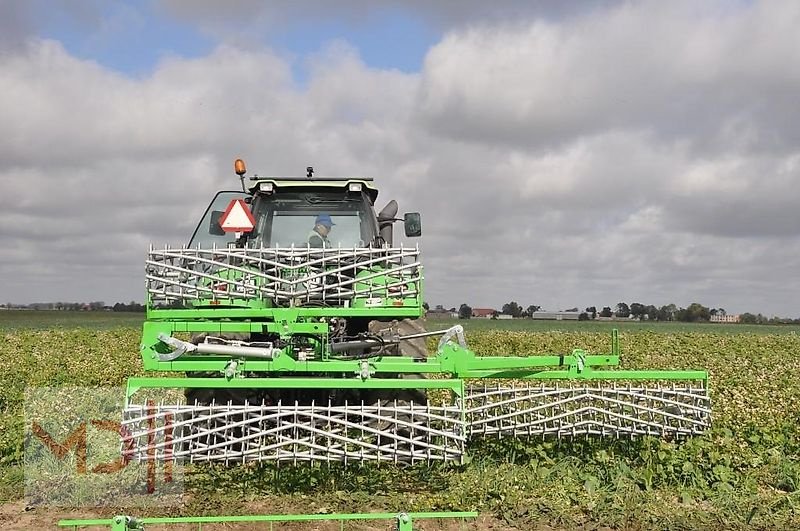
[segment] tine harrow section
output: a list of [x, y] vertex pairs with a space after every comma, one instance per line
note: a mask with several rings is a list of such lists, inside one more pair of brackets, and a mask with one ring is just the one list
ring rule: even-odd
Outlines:
[[316, 462], [387, 462], [402, 464], [462, 461], [469, 438], [493, 436], [560, 438], [580, 436], [628, 437], [651, 436], [679, 439], [700, 434], [711, 426], [710, 400], [705, 387], [685, 385], [647, 387], [615, 384], [608, 387], [598, 385], [533, 385], [513, 387], [471, 387], [451, 405], [438, 406], [402, 401], [365, 405], [334, 404], [286, 405], [215, 404], [207, 405], [127, 405], [123, 422], [123, 447], [128, 458], [139, 461], [222, 462], [229, 464], [256, 461], [287, 463]]
[[702, 386], [678, 385], [647, 387], [615, 384], [604, 386], [596, 383], [592, 385], [532, 385], [513, 387], [493, 387], [471, 388], [465, 399], [465, 410], [469, 435], [568, 437], [583, 435], [612, 436], [661, 436], [671, 438], [680, 438], [700, 434], [711, 426], [711, 404], [706, 388]]
[[386, 405], [316, 405], [234, 405], [129, 405], [125, 410], [123, 423], [123, 447], [130, 458], [136, 460], [175, 460], [189, 462], [212, 461], [230, 463], [254, 461], [289, 462], [384, 462], [407, 463], [459, 460], [463, 454], [466, 437], [460, 410], [453, 406], [434, 406], [393, 401]]
[[164, 306], [201, 300], [227, 299], [250, 300], [269, 299], [278, 304], [318, 301], [348, 300], [357, 297], [367, 298], [390, 289], [397, 297], [414, 297], [418, 295], [421, 276], [418, 248], [311, 248], [307, 247], [273, 248], [226, 248], [204, 249], [167, 247], [162, 249], [150, 249], [146, 265], [146, 278], [147, 290], [152, 306]]

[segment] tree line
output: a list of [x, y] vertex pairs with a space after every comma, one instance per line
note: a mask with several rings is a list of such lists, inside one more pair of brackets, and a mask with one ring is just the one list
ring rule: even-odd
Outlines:
[[0, 308], [22, 310], [42, 310], [65, 311], [103, 311], [126, 312], [145, 312], [146, 306], [134, 301], [127, 303], [118, 302], [112, 305], [108, 305], [103, 301], [92, 301], [90, 302], [41, 302], [26, 304], [21, 304], [7, 303], [0, 306]]
[[[660, 306], [635, 302], [630, 304], [620, 302], [613, 306], [604, 306], [600, 310], [594, 305], [581, 310], [577, 306], [563, 311], [568, 312], [579, 312], [579, 320], [591, 320], [599, 318], [608, 318], [629, 319], [671, 322], [709, 322], [713, 316], [727, 316], [727, 311], [723, 308], [708, 307], [699, 303], [692, 303], [686, 308], [678, 306], [672, 303]], [[800, 324], [800, 318], [795, 319], [784, 317], [767, 317], [759, 313], [755, 314], [746, 312], [739, 315], [739, 322], [746, 324]], [[495, 312], [494, 318], [501, 313], [517, 318], [530, 318], [536, 312], [541, 310], [541, 306], [532, 304], [524, 307], [514, 300], [504, 304], [499, 312]], [[468, 319], [472, 317], [473, 307], [463, 302], [457, 310], [459, 318]], [[455, 313], [457, 309], [453, 308], [449, 310]]]

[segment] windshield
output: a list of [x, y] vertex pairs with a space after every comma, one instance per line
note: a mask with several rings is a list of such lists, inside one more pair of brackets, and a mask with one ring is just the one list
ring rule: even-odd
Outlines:
[[240, 191], [236, 192], [232, 191], [222, 191], [217, 194], [207, 209], [204, 216], [198, 225], [190, 241], [189, 247], [211, 248], [215, 247], [222, 248], [235, 241], [235, 237], [234, 233], [227, 233], [223, 232], [219, 224], [219, 219], [224, 213], [231, 201], [238, 199], [243, 199], [248, 196]]
[[[377, 231], [376, 222], [368, 201], [363, 194], [348, 194], [341, 191], [310, 191], [306, 192], [279, 192], [268, 196], [262, 195], [257, 197], [252, 208], [257, 227], [249, 236], [247, 245], [251, 247], [303, 247], [310, 244], [315, 247], [367, 247], [374, 241]], [[222, 247], [234, 242], [234, 233], [222, 233], [219, 224], [219, 218], [232, 200], [246, 197], [242, 192], [219, 192], [212, 202], [190, 241], [190, 247], [209, 248], [213, 246]]]
[[319, 246], [344, 247], [368, 247], [375, 238], [376, 229], [371, 209], [363, 196], [330, 191], [314, 191], [312, 192], [283, 192], [268, 196], [261, 196], [256, 205], [255, 213], [257, 221], [257, 227], [251, 239], [251, 245], [273, 247], [305, 246], [309, 244]]

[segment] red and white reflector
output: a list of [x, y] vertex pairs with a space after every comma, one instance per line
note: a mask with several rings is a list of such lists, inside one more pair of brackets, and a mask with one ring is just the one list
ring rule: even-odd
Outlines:
[[255, 226], [255, 220], [248, 206], [243, 199], [234, 199], [229, 204], [219, 221], [220, 226], [224, 232], [251, 232]]

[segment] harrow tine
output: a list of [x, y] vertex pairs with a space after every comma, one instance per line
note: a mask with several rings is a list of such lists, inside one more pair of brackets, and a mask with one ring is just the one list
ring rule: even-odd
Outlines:
[[466, 399], [468, 423], [472, 435], [553, 435], [560, 436], [595, 435], [613, 436], [656, 435], [687, 436], [703, 432], [710, 424], [710, 402], [705, 388], [665, 388], [661, 386], [650, 388], [628, 386], [624, 388], [614, 385], [610, 388], [584, 385], [567, 387], [543, 386], [513, 387], [478, 390], [469, 394]]
[[655, 436], [684, 437], [700, 433], [710, 426], [709, 398], [704, 387], [678, 386], [634, 387], [614, 384], [608, 388], [598, 385], [485, 387], [468, 389], [466, 395], [449, 406], [398, 402], [354, 405], [312, 402], [308, 405], [278, 403], [274, 405], [257, 404], [163, 405], [155, 412], [151, 405], [127, 407], [124, 423], [130, 435], [124, 444], [135, 443], [135, 457], [139, 459], [187, 460], [191, 462], [223, 461], [227, 463], [252, 461], [301, 462], [392, 462], [396, 464], [461, 460], [468, 439], [489, 436], [553, 436], [557, 438], [587, 436]]
[[[155, 453], [160, 460], [168, 457], [187, 458], [192, 462], [215, 461], [341, 461], [393, 461], [397, 463], [460, 459], [466, 438], [458, 427], [460, 422], [459, 411], [452, 407], [419, 405], [403, 406], [396, 403], [392, 405], [362, 406], [341, 406], [312, 404], [308, 406], [292, 405], [261, 406], [243, 405], [178, 406], [157, 416], [162, 422], [157, 428], [152, 426], [155, 417], [136, 405], [127, 408], [125, 424], [131, 434], [129, 439], [139, 444], [136, 455], [140, 460]], [[162, 423], [168, 414], [179, 419], [180, 430]], [[169, 443], [163, 438], [167, 431], [183, 434], [173, 435]]]

